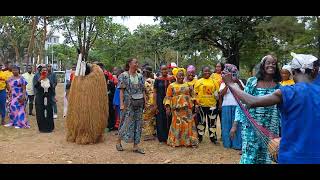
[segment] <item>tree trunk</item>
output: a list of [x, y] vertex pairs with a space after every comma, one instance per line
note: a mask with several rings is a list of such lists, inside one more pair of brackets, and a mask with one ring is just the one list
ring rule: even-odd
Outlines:
[[[8, 35], [10, 36], [8, 36], [10, 40], [10, 43], [14, 49], [15, 53], [15, 58], [14, 62], [15, 64], [17, 60], [18, 61], [20, 58], [19, 59], [20, 55], [17, 41], [11, 36], [11, 34]], [[5, 30], [9, 32], [8, 28], [4, 28], [7, 29]]]
[[[86, 48], [88, 45], [87, 43], [86, 45], [87, 39], [87, 18], [88, 17], [84, 16], [83, 23], [83, 38], [82, 47], [83, 47], [85, 52], [83, 53], [86, 54]], [[85, 58], [83, 59], [87, 60], [87, 58], [88, 57], [84, 56]]]
[[14, 46], [14, 51], [16, 55], [16, 57], [14, 61], [14, 65], [18, 60], [19, 62], [20, 57], [19, 48], [18, 49], [17, 45]]
[[89, 51], [97, 36], [98, 31], [94, 33], [93, 31], [95, 27], [95, 23], [96, 19], [94, 17], [90, 17], [89, 24], [90, 22], [88, 32], [86, 31], [88, 34], [86, 35], [87, 37], [86, 42], [84, 39], [85, 49], [85, 55], [84, 57], [87, 62], [88, 60]]
[[29, 59], [32, 50], [33, 50], [34, 45], [35, 33], [37, 23], [36, 16], [33, 16], [32, 21], [32, 28], [31, 35], [29, 43], [27, 52], [27, 56], [26, 61], [28, 62], [24, 62], [28, 65], [29, 65], [29, 61], [30, 57]]
[[239, 49], [238, 44], [234, 44], [233, 46], [227, 49], [222, 50], [223, 56], [224, 57], [226, 58], [226, 63], [232, 64], [236, 66], [237, 66], [238, 70], [241, 70], [239, 69], [240, 55], [240, 47]]
[[43, 33], [41, 41], [40, 49], [39, 54], [40, 58], [40, 62], [45, 63], [44, 60], [46, 60], [42, 58], [44, 58], [45, 42], [47, 38], [47, 18], [45, 15], [43, 18], [44, 20]]
[[38, 53], [36, 52], [34, 52], [34, 60], [35, 58], [33, 65], [35, 68], [38, 62]]
[[79, 20], [78, 25], [78, 34], [77, 32], [78, 40], [78, 44], [80, 51], [81, 54], [84, 55], [84, 47], [82, 45], [82, 38], [81, 40], [82, 34], [82, 26], [81, 28], [82, 24], [82, 20]]

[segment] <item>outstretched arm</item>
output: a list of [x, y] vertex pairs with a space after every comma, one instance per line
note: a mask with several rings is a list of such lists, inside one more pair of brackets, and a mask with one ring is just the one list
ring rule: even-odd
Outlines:
[[240, 101], [241, 100], [250, 107], [262, 107], [269, 106], [282, 103], [282, 95], [280, 90], [277, 90], [273, 93], [268, 95], [262, 96], [253, 96], [243, 91], [239, 88], [233, 83], [232, 84], [231, 74], [227, 74], [223, 75], [223, 80], [230, 89], [235, 95], [239, 97]]

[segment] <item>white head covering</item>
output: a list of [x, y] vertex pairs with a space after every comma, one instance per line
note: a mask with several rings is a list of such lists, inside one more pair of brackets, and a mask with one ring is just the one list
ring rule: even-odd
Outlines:
[[171, 64], [170, 62], [169, 68], [176, 68], [177, 66], [177, 64], [173, 62]]
[[288, 70], [290, 74], [290, 79], [292, 79], [292, 70], [290, 65], [285, 65], [281, 68], [287, 70]]
[[306, 69], [313, 69], [313, 62], [317, 60], [317, 58], [316, 57], [312, 55], [300, 54], [296, 54], [292, 52], [291, 55], [292, 57], [293, 55], [293, 60], [292, 60], [290, 65], [292, 69], [301, 69], [299, 70], [304, 74]]

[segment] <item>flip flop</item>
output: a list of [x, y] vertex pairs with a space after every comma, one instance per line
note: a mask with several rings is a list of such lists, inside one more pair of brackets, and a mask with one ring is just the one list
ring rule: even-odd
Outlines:
[[139, 148], [132, 151], [135, 153], [144, 154], [145, 154], [144, 150]]
[[124, 151], [124, 150], [121, 144], [117, 144], [116, 147], [117, 151]]

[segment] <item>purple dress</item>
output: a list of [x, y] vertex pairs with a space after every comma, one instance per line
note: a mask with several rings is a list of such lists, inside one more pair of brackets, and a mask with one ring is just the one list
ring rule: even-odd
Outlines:
[[11, 89], [11, 96], [10, 111], [9, 116], [10, 122], [8, 123], [12, 126], [15, 126], [21, 128], [30, 128], [29, 122], [27, 120], [25, 112], [26, 104], [26, 100], [22, 105], [19, 101], [19, 99], [21, 99], [23, 95], [23, 86], [26, 86], [27, 84], [26, 80], [21, 76], [17, 79], [14, 78], [14, 76], [8, 80], [8, 83]]

